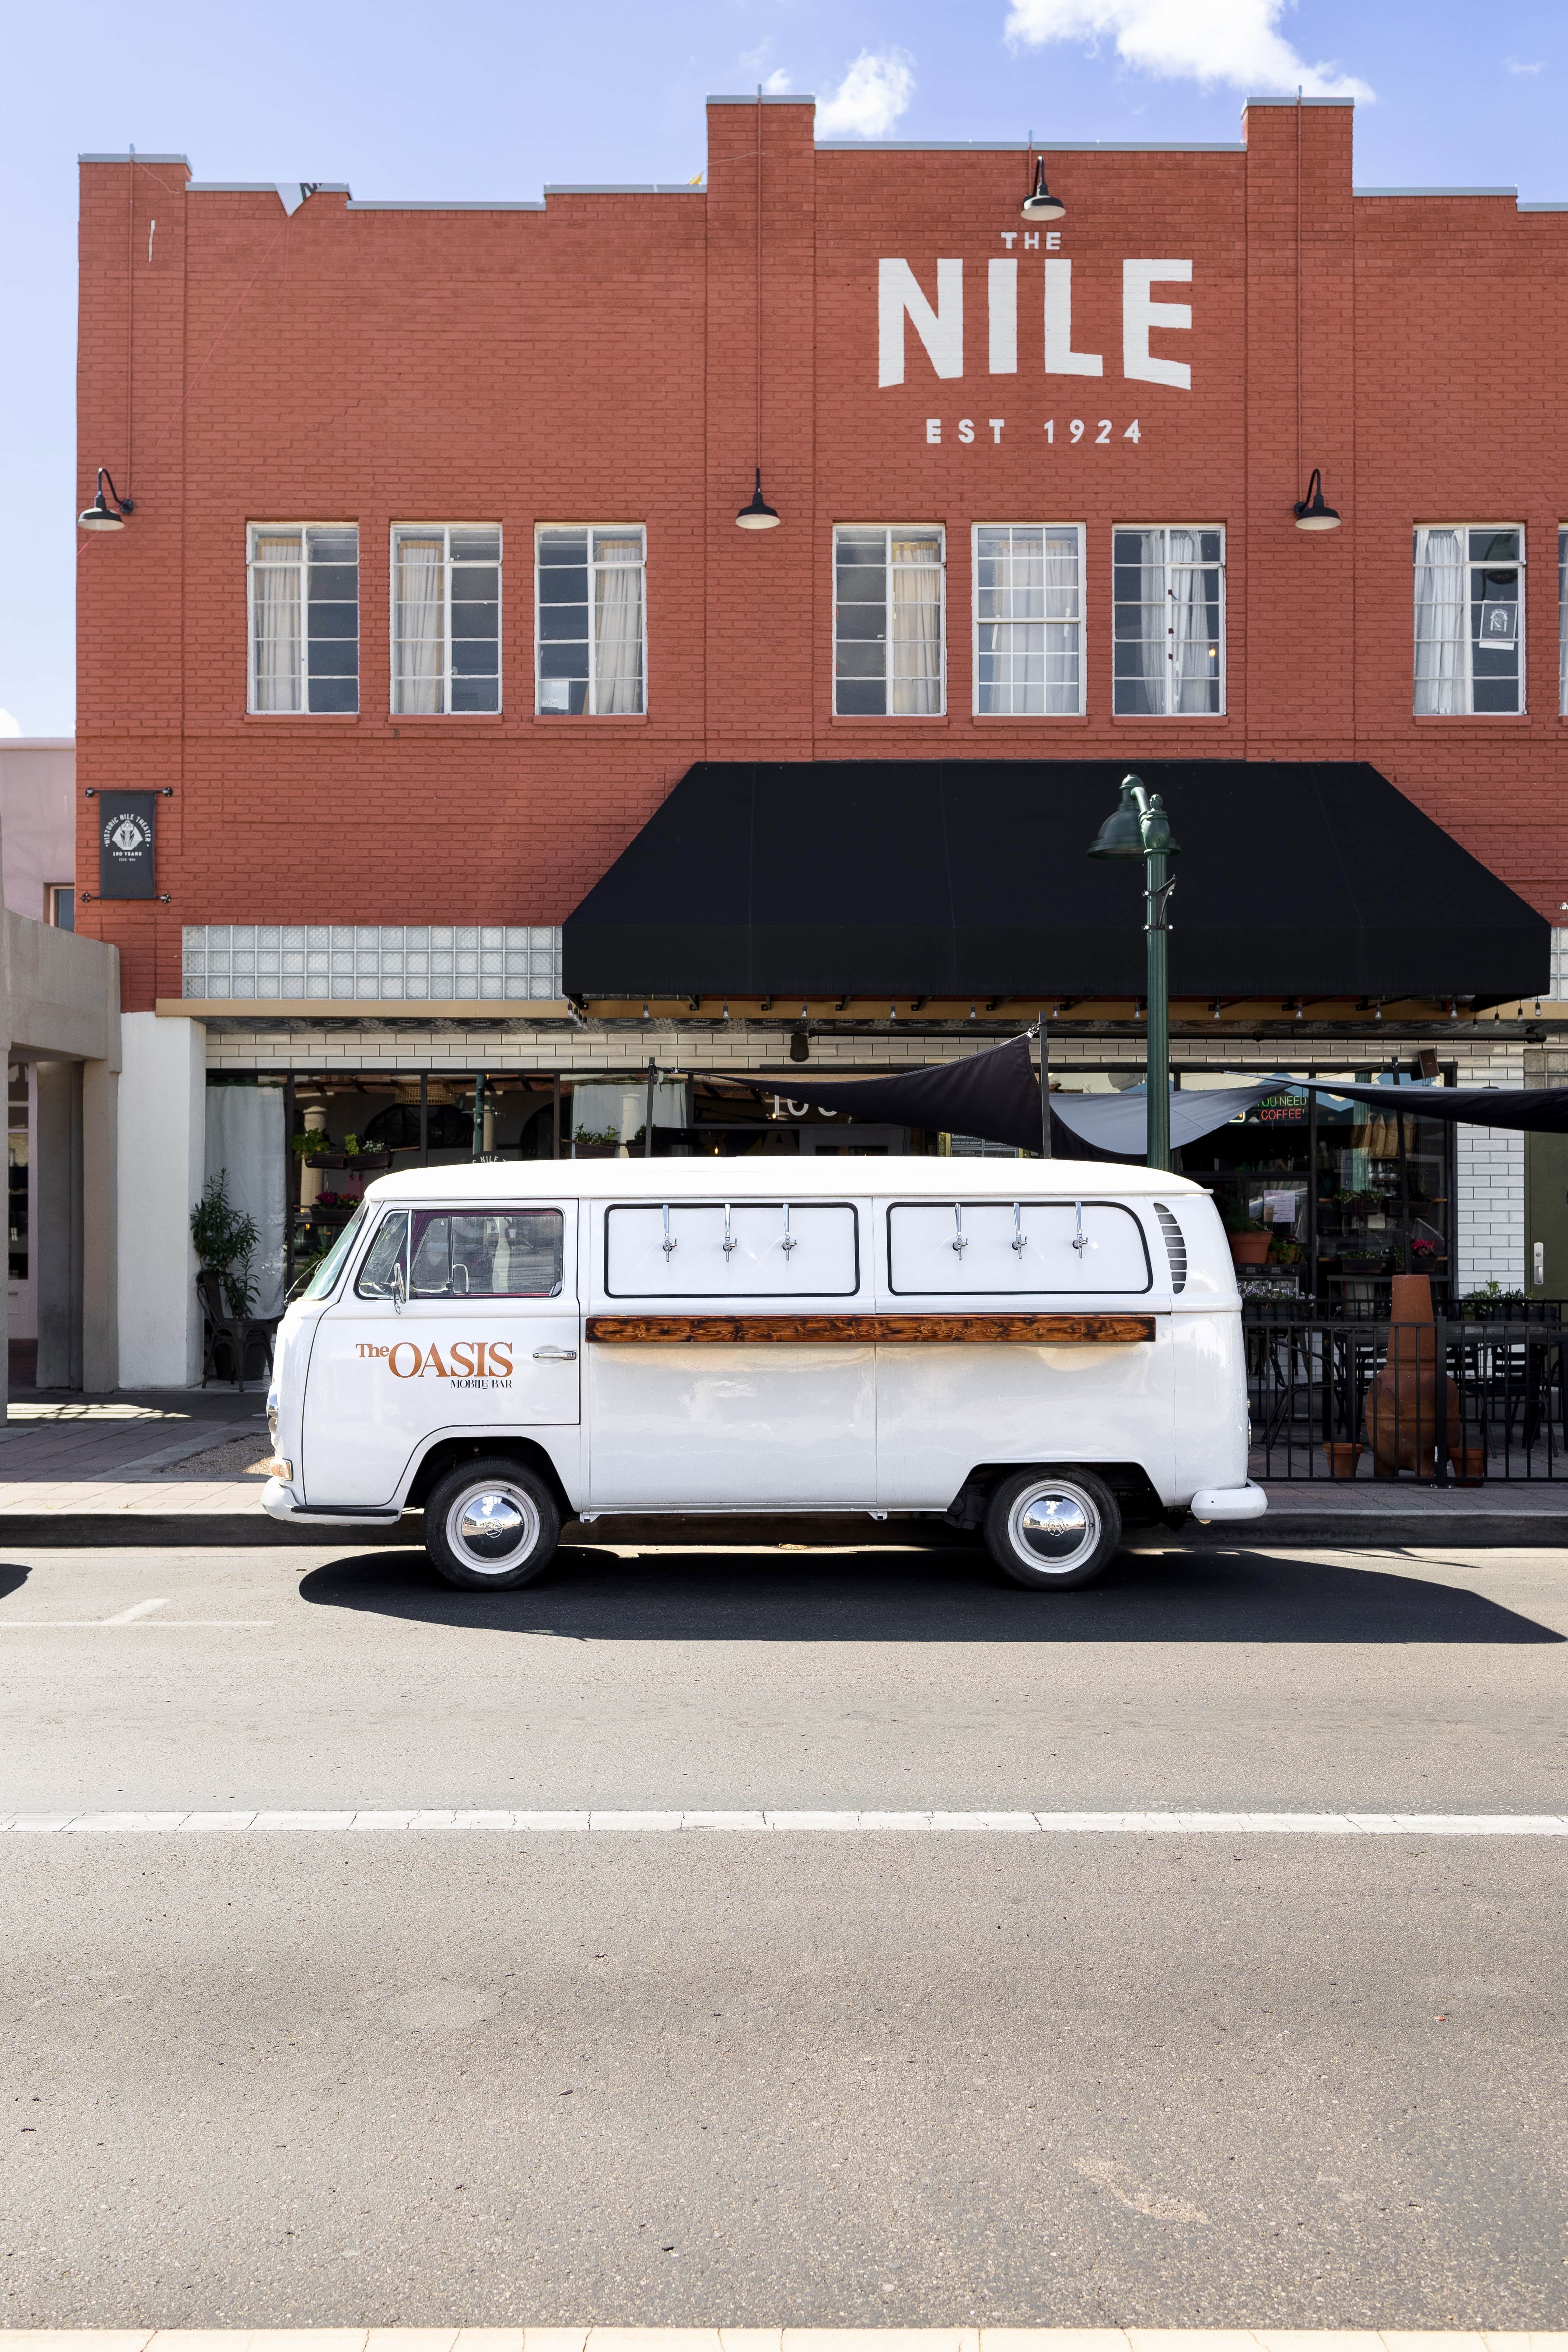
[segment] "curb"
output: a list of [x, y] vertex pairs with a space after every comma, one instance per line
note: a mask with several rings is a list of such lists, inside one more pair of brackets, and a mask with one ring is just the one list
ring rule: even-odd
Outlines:
[[[1568, 1549], [1568, 1512], [1510, 1512], [1467, 1509], [1443, 1513], [1280, 1512], [1243, 1527], [1189, 1523], [1178, 1535], [1159, 1528], [1130, 1530], [1128, 1549], [1134, 1551], [1413, 1549]], [[365, 1550], [423, 1545], [422, 1515], [413, 1512], [393, 1526], [288, 1525], [259, 1513], [83, 1512], [0, 1512], [0, 1548], [93, 1549], [134, 1547], [168, 1549], [278, 1547]], [[845, 1549], [978, 1550], [981, 1539], [936, 1523], [847, 1518], [840, 1533], [821, 1517], [607, 1518], [589, 1528], [567, 1521], [561, 1541], [567, 1549], [605, 1546], [770, 1549], [785, 1543], [805, 1551]]]

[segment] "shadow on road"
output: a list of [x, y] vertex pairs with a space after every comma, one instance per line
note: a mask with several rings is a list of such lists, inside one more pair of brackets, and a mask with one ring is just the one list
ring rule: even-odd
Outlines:
[[825, 1556], [690, 1550], [626, 1559], [591, 1546], [563, 1547], [539, 1582], [512, 1593], [466, 1594], [443, 1584], [420, 1551], [382, 1549], [341, 1559], [308, 1572], [299, 1589], [307, 1602], [431, 1623], [594, 1641], [1240, 1643], [1518, 1644], [1557, 1643], [1568, 1638], [1470, 1590], [1415, 1575], [1218, 1549], [1122, 1554], [1097, 1587], [1058, 1593], [1026, 1591], [1006, 1582], [979, 1548], [896, 1552], [872, 1548]]
[[0, 1561], [0, 1599], [5, 1598], [21, 1589], [27, 1580], [29, 1570], [26, 1567]]

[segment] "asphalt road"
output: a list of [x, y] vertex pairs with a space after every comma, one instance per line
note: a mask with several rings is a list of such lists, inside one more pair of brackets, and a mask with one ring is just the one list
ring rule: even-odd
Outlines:
[[[1485, 1839], [374, 1834], [0, 1838], [0, 2326], [566, 2323], [1557, 2327], [1568, 2318], [1562, 1923], [1568, 1842]], [[542, 1587], [475, 1603], [437, 1585], [408, 1550], [40, 1553], [0, 1564], [0, 1802], [21, 1809], [523, 1805], [1567, 1810], [1568, 1557], [1552, 1553], [1141, 1556], [1084, 1595], [1016, 1593], [969, 1551], [617, 1556], [604, 1547], [566, 1555]]]

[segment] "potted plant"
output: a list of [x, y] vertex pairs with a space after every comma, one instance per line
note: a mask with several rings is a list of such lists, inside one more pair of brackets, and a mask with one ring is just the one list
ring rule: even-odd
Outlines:
[[619, 1130], [611, 1127], [600, 1130], [580, 1129], [574, 1131], [573, 1139], [573, 1158], [577, 1159], [607, 1159], [618, 1156], [620, 1146]]
[[1237, 1265], [1262, 1265], [1267, 1262], [1272, 1230], [1248, 1215], [1242, 1202], [1227, 1198], [1218, 1203], [1228, 1237], [1234, 1264]]
[[201, 1268], [218, 1276], [230, 1316], [241, 1318], [249, 1316], [257, 1296], [257, 1286], [250, 1276], [251, 1262], [260, 1237], [255, 1221], [237, 1210], [228, 1198], [226, 1168], [209, 1178], [189, 1220], [192, 1237]]

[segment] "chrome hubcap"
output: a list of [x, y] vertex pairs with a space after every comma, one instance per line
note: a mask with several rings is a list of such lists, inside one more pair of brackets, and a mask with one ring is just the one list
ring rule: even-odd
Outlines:
[[458, 1497], [447, 1515], [447, 1537], [455, 1554], [469, 1568], [479, 1573], [500, 1573], [519, 1566], [534, 1549], [540, 1532], [539, 1514], [528, 1495], [517, 1486], [487, 1485], [478, 1486]]
[[1029, 1566], [1049, 1574], [1062, 1574], [1078, 1567], [1093, 1553], [1100, 1536], [1100, 1516], [1086, 1495], [1062, 1483], [1045, 1482], [1021, 1495], [1011, 1512], [1009, 1531], [1015, 1550]]

